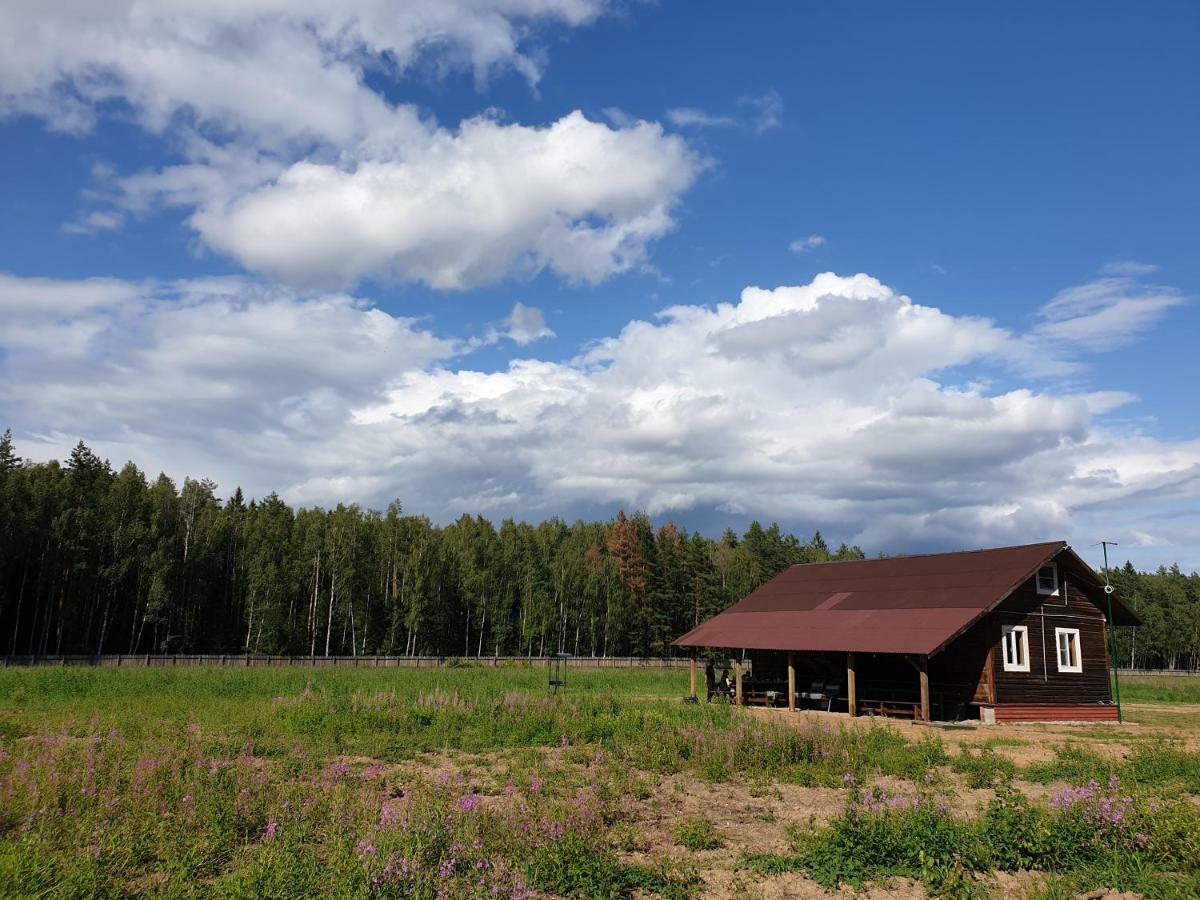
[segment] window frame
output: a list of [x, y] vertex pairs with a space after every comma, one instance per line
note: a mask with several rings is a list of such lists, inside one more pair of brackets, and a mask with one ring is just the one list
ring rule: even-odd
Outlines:
[[[1079, 628], [1067, 628], [1055, 627], [1055, 636], [1057, 671], [1066, 674], [1079, 674], [1083, 672], [1081, 633]], [[1063, 635], [1073, 636], [1074, 644], [1074, 653], [1076, 661], [1074, 665], [1063, 665], [1063, 650], [1062, 639]], [[1068, 653], [1070, 650], [1070, 641], [1068, 641]]]
[[[1034, 576], [1035, 586], [1038, 595], [1059, 597], [1061, 587], [1057, 565], [1054, 561], [1042, 566], [1040, 566]], [[1053, 575], [1053, 588], [1049, 590], [1043, 588], [1041, 581], [1041, 574], [1045, 569], [1050, 569]]]
[[[1001, 645], [1003, 670], [1007, 672], [1031, 672], [1030, 665], [1028, 629], [1027, 625], [1001, 625]], [[1019, 640], [1020, 653], [1016, 655], [1023, 657], [1023, 663], [1010, 661], [1009, 654], [1010, 639], [1011, 635], [1018, 635], [1012, 640]], [[1018, 645], [1014, 644], [1014, 648]]]

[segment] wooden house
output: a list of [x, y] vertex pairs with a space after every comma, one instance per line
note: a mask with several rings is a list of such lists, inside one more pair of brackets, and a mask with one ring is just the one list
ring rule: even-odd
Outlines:
[[695, 695], [695, 655], [703, 648], [720, 649], [750, 663], [745, 678], [737, 665], [737, 700], [799, 707], [810, 704], [857, 714], [906, 715], [925, 720], [981, 719], [986, 722], [1116, 720], [1119, 714], [1111, 693], [1107, 614], [1110, 600], [1115, 626], [1141, 624], [1116, 594], [1106, 593], [1105, 582], [1064, 541], [985, 550], [793, 566], [734, 605], [673, 642], [693, 653], [692, 682]]

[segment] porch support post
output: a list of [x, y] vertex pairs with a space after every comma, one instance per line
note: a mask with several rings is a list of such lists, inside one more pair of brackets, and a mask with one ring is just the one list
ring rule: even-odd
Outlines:
[[930, 698], [928, 668], [928, 657], [921, 657], [919, 668], [921, 712], [921, 717], [923, 721], [927, 723], [931, 721], [930, 710]]
[[735, 705], [741, 706], [743, 702], [743, 664], [740, 659], [735, 664]]
[[693, 653], [690, 660], [690, 696], [692, 700], [697, 700], [697, 660], [695, 654]]
[[856, 678], [855, 661], [855, 653], [847, 653], [847, 677], [848, 711], [849, 715], [853, 717], [857, 715]]
[[795, 656], [794, 652], [788, 652], [788, 702], [787, 706], [789, 711], [795, 711], [796, 707], [796, 677]]

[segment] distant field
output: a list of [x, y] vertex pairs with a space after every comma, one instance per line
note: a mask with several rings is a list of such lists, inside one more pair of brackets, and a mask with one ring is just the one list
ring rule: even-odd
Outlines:
[[[7, 896], [621, 897], [754, 897], [761, 893], [819, 895], [823, 889], [888, 880], [899, 897], [924, 889], [945, 896], [1006, 895], [1012, 886], [1000, 873], [1029, 869], [1057, 872], [1021, 883], [1031, 897], [1110, 887], [1167, 897], [1200, 895], [1200, 805], [1200, 756], [1188, 747], [1191, 724], [997, 729], [945, 734], [923, 728], [681, 703], [688, 681], [686, 670], [571, 670], [564, 695], [549, 694], [546, 669], [439, 669], [0, 669], [0, 894]], [[1193, 689], [1187, 679], [1124, 679], [1125, 699], [1178, 718]]]
[[1129, 675], [1120, 677], [1120, 688], [1122, 699], [1131, 702], [1154, 702], [1176, 704], [1200, 704], [1200, 676], [1164, 675]]

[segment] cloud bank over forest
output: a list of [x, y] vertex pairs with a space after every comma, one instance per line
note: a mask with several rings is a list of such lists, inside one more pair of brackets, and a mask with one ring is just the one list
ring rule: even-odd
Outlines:
[[[443, 520], [463, 512], [540, 517], [596, 507], [641, 507], [660, 517], [704, 510], [821, 525], [873, 549], [925, 544], [983, 544], [1078, 532], [1120, 506], [1130, 540], [1154, 541], [1160, 504], [1200, 500], [1200, 441], [1162, 442], [1115, 423], [1111, 414], [1133, 399], [1128, 393], [1073, 390], [1058, 375], [1080, 373], [1080, 358], [1108, 327], [1126, 335], [1132, 308], [1143, 321], [1161, 315], [1170, 290], [1128, 283], [1119, 291], [1109, 276], [1053, 299], [1042, 322], [1019, 334], [981, 318], [956, 316], [918, 303], [867, 275], [844, 277], [826, 273], [803, 285], [745, 289], [738, 300], [714, 306], [671, 306], [652, 321], [633, 321], [565, 362], [522, 356], [497, 372], [473, 369], [470, 356], [482, 342], [439, 335], [425, 323], [390, 315], [361, 298], [339, 293], [305, 295], [242, 277], [169, 283], [0, 278], [0, 311], [13, 324], [2, 339], [6, 373], [0, 398], [21, 432], [41, 436], [37, 455], [62, 454], [82, 434], [108, 456], [179, 474], [207, 474], [260, 495], [274, 488], [296, 503], [354, 500], [381, 505], [393, 497]], [[528, 337], [546, 326], [522, 306], [507, 327]], [[993, 389], [988, 377], [1024, 384]]]

